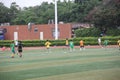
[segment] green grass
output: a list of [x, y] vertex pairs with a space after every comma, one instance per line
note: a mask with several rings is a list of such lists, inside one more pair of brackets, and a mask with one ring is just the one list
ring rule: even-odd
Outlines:
[[49, 54], [46, 50], [47, 49], [31, 50], [24, 50], [23, 55], [23, 57], [21, 58], [17, 55], [16, 54], [14, 59], [10, 58], [11, 52], [7, 51], [3, 52], [0, 52], [0, 80], [120, 80], [120, 50], [119, 50], [116, 48], [111, 48], [103, 49], [105, 48], [95, 49], [86, 49], [83, 51], [79, 51], [79, 49], [75, 49], [75, 51], [71, 52], [65, 49], [54, 49], [52, 48]]

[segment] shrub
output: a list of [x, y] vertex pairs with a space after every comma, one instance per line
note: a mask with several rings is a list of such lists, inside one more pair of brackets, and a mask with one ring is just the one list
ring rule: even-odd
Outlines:
[[79, 29], [75, 30], [75, 33], [76, 37], [89, 37], [91, 36], [94, 37], [92, 36], [96, 37], [100, 35], [100, 30], [96, 28], [81, 28], [83, 29]]
[[109, 36], [119, 36], [120, 34], [120, 29], [111, 29], [107, 30], [107, 33], [105, 33]]
[[[76, 37], [95, 37], [100, 36], [101, 32], [101, 30], [97, 28], [83, 28], [75, 30], [75, 33]], [[116, 29], [115, 27], [115, 29], [111, 28], [109, 29], [107, 29], [106, 34], [108, 36], [119, 36], [120, 34], [120, 29]]]
[[[73, 41], [75, 45], [79, 45], [79, 41], [82, 39], [83, 41], [84, 39], [85, 45], [96, 45], [99, 43], [97, 41], [98, 37], [80, 37], [71, 39], [68, 40], [73, 40]], [[23, 41], [22, 42], [23, 46], [27, 47], [36, 46], [46, 46], [44, 45], [46, 41], [47, 40], [25, 40]], [[112, 45], [116, 45], [117, 43], [117, 41], [120, 37], [120, 36], [114, 36], [116, 37], [110, 36], [105, 36], [101, 38], [103, 40], [101, 41], [108, 40], [109, 40], [109, 44]], [[65, 40], [50, 40], [51, 44], [51, 46], [64, 46], [65, 44]], [[0, 46], [4, 46], [9, 47], [11, 42], [11, 40], [1, 40], [0, 42]]]

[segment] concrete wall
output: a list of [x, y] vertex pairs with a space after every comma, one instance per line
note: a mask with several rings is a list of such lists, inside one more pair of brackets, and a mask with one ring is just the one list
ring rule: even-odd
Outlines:
[[[7, 32], [5, 34], [5, 40], [14, 40], [14, 32], [17, 32], [18, 34], [18, 40], [40, 40], [40, 32], [43, 32], [43, 38], [44, 40], [49, 39], [55, 39], [53, 35], [54, 29], [55, 29], [54, 26], [56, 25], [52, 24], [48, 24], [50, 25], [47, 24], [45, 25], [32, 25], [32, 27], [30, 31], [28, 30], [28, 26], [26, 25], [21, 25], [7, 26], [2, 26], [2, 28], [6, 28], [7, 30]], [[58, 26], [60, 34], [59, 37], [59, 39], [71, 38], [71, 31], [72, 27], [71, 24], [59, 24]], [[35, 32], [35, 29], [37, 29], [39, 30]]]

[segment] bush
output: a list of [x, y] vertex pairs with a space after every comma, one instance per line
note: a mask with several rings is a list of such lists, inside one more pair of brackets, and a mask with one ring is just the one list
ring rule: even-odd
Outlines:
[[[98, 37], [80, 37], [71, 39], [68, 40], [73, 40], [73, 41], [75, 45], [79, 45], [79, 41], [82, 39], [83, 41], [84, 39], [85, 45], [98, 45], [98, 40], [97, 42]], [[26, 47], [30, 47], [33, 46], [31, 47], [35, 46], [33, 47], [38, 46], [45, 46], [45, 44], [46, 40], [25, 40], [23, 41], [22, 42], [23, 46]], [[101, 38], [103, 40], [101, 41], [108, 40], [109, 40], [109, 45], [116, 45], [118, 40], [120, 37], [120, 36], [112, 37], [114, 36], [105, 36]], [[51, 44], [51, 46], [65, 46], [65, 40], [50, 40]], [[1, 40], [0, 42], [0, 46], [4, 46], [9, 47], [11, 42], [11, 40]]]
[[107, 30], [107, 33], [105, 33], [109, 36], [119, 36], [120, 34], [120, 29], [111, 29]]
[[79, 29], [75, 30], [75, 33], [76, 37], [91, 37], [89, 36], [94, 37], [100, 36], [100, 30], [96, 28], [81, 28], [83, 29]]
[[0, 40], [0, 47], [4, 46], [9, 47], [11, 42], [13, 41], [10, 40]]
[[[83, 28], [75, 30], [75, 33], [76, 37], [95, 37], [100, 36], [101, 32], [101, 30], [97, 28]], [[109, 29], [107, 29], [106, 34], [108, 36], [119, 36], [120, 34], [120, 29], [116, 29], [115, 27], [115, 29], [111, 28]]]

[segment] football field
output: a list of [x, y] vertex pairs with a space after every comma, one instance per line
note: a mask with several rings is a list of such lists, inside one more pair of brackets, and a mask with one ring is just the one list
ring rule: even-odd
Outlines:
[[106, 48], [108, 49], [102, 48], [89, 48], [82, 51], [81, 52], [78, 48], [71, 52], [69, 50], [61, 48], [60, 49], [52, 48], [49, 53], [46, 49], [28, 50], [24, 50], [23, 52], [23, 56], [21, 59], [16, 53], [15, 58], [10, 58], [11, 52], [9, 51], [3, 51], [5, 52], [0, 51], [0, 80], [120, 80], [120, 50], [119, 50], [116, 48]]

